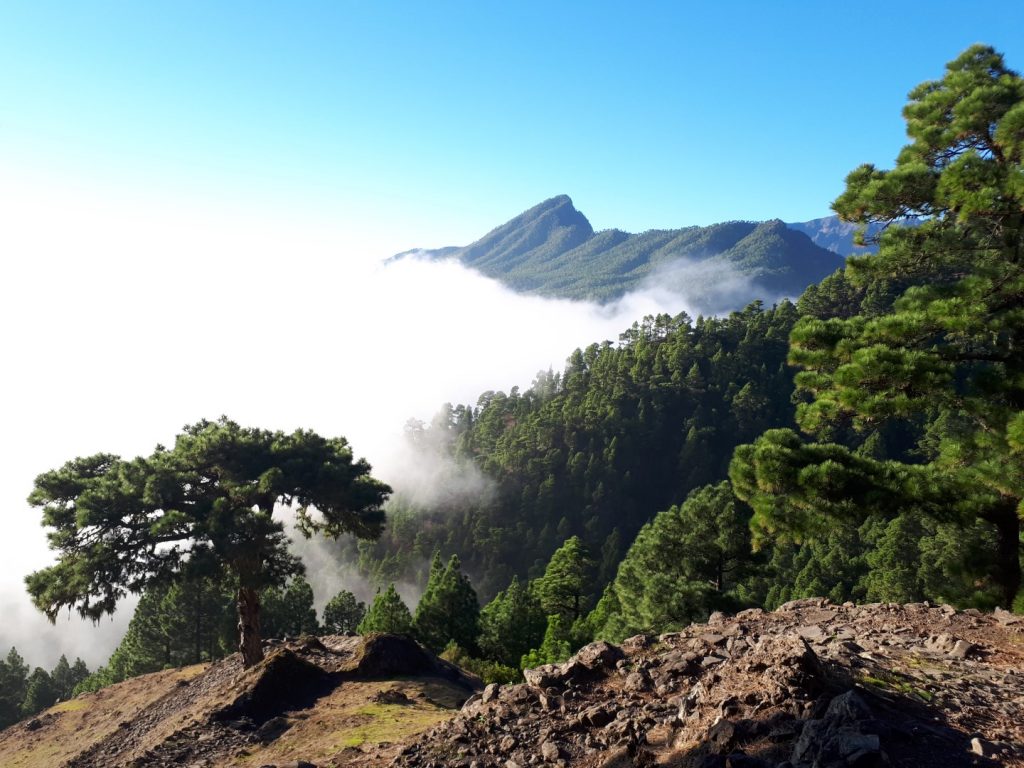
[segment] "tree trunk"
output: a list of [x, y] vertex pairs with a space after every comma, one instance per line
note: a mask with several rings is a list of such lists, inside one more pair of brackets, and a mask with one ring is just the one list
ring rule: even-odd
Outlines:
[[263, 653], [260, 630], [259, 615], [260, 604], [258, 593], [255, 589], [248, 587], [242, 587], [238, 589], [237, 606], [239, 617], [239, 650], [242, 656], [244, 668], [249, 668], [263, 659]]
[[195, 609], [194, 643], [195, 648], [193, 664], [199, 664], [202, 660], [201, 656], [202, 650], [201, 644], [202, 636], [202, 587], [201, 582], [197, 586], [198, 595], [196, 600]]
[[1017, 501], [1002, 506], [997, 513], [989, 518], [996, 528], [997, 536], [997, 552], [995, 568], [995, 577], [1002, 592], [1002, 605], [1007, 609], [1011, 609], [1021, 585], [1020, 546], [1020, 520], [1017, 514]]

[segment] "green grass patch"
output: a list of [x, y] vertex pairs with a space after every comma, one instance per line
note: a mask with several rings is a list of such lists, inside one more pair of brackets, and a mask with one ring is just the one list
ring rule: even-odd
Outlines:
[[368, 718], [367, 722], [337, 734], [340, 738], [339, 748], [358, 747], [363, 745], [398, 741], [406, 736], [416, 733], [448, 718], [450, 714], [444, 709], [432, 707], [428, 709], [414, 705], [382, 704], [368, 704], [358, 709], [355, 714]]
[[914, 686], [911, 682], [901, 679], [897, 676], [891, 674], [884, 677], [877, 677], [869, 675], [860, 675], [856, 681], [863, 685], [873, 686], [880, 689], [910, 697], [914, 697], [928, 704], [934, 699], [934, 695], [925, 689]]

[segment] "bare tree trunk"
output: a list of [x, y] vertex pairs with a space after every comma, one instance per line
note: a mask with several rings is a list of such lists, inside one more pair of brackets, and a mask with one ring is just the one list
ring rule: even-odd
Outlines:
[[260, 603], [257, 590], [250, 587], [240, 587], [238, 592], [237, 605], [239, 617], [239, 650], [242, 656], [244, 668], [248, 668], [258, 663], [264, 657], [261, 640], [259, 616]]
[[1021, 586], [1020, 541], [1021, 521], [1017, 514], [1017, 500], [1013, 499], [1001, 506], [997, 514], [988, 518], [995, 524], [997, 535], [997, 561], [995, 565], [995, 575], [1002, 592], [1002, 606], [1008, 609], [1012, 609], [1015, 597]]
[[194, 638], [195, 650], [193, 663], [198, 665], [202, 660], [201, 654], [202, 652], [201, 642], [202, 638], [202, 581], [197, 582], [197, 596], [195, 606], [195, 615]]

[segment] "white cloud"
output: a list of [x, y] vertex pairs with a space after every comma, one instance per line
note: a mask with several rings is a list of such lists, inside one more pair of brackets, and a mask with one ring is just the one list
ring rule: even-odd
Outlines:
[[[0, 609], [24, 613], [23, 575], [49, 562], [37, 512], [24, 503], [34, 476], [73, 457], [103, 451], [133, 456], [170, 442], [184, 424], [225, 414], [243, 424], [289, 430], [304, 426], [329, 435], [344, 434], [386, 481], [399, 482], [401, 431], [408, 417], [428, 419], [444, 401], [473, 403], [481, 391], [528, 386], [539, 369], [560, 368], [573, 348], [616, 336], [642, 314], [687, 309], [676, 294], [660, 289], [630, 296], [612, 307], [520, 296], [456, 264], [405, 260], [384, 267], [379, 257], [417, 243], [415, 232], [362, 230], [356, 222], [214, 201], [195, 204], [140, 197], [94, 186], [8, 176], [0, 184], [0, 208], [6, 213], [0, 240], [3, 255], [0, 354], [5, 372], [0, 451], [5, 536], [0, 539]], [[16, 643], [30, 662], [51, 664], [60, 644], [33, 620], [16, 629], [8, 621], [0, 632], [0, 644]], [[94, 665], [118, 638], [111, 631], [88, 659]]]

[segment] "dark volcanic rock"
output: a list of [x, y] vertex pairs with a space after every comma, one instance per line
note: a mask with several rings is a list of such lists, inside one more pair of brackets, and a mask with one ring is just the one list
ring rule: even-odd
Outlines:
[[510, 761], [522, 767], [551, 764], [592, 768], [654, 764], [727, 768], [867, 768], [874, 766], [937, 766], [1024, 765], [1024, 724], [1019, 716], [1024, 693], [1024, 624], [993, 616], [915, 605], [836, 606], [821, 598], [792, 601], [773, 613], [750, 609], [735, 617], [715, 616], [713, 623], [651, 638], [638, 636], [618, 647], [604, 643], [588, 645], [569, 661], [525, 672], [527, 685], [494, 687], [466, 707], [457, 718], [416, 742], [416, 751], [395, 761], [398, 766], [434, 765], [441, 768], [500, 766]]
[[881, 742], [873, 723], [873, 713], [861, 697], [854, 691], [849, 691], [834, 698], [829, 705], [824, 718], [807, 720], [794, 747], [791, 759], [794, 768], [827, 768], [847, 766], [864, 766], [883, 765], [888, 760], [881, 749]]

